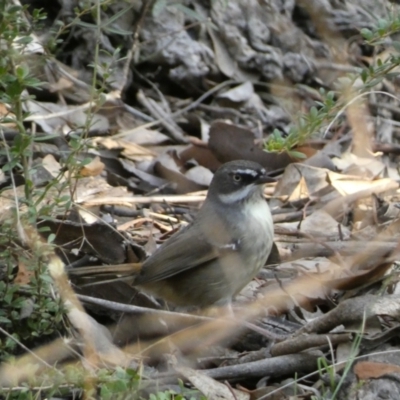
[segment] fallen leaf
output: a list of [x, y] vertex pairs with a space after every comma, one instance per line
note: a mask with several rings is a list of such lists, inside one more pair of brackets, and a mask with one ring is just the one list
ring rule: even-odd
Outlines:
[[227, 100], [233, 103], [241, 103], [246, 102], [251, 99], [251, 98], [254, 93], [254, 88], [252, 83], [248, 81], [222, 93], [218, 94], [217, 98]]
[[102, 171], [103, 171], [105, 167], [104, 163], [100, 161], [100, 156], [95, 156], [90, 163], [85, 165], [80, 171], [80, 175], [85, 177], [94, 176], [100, 175]]
[[243, 159], [257, 162], [270, 171], [286, 167], [293, 160], [285, 153], [275, 153], [265, 152], [255, 144], [255, 138], [253, 133], [249, 130], [220, 121], [216, 121], [211, 125], [210, 132], [209, 147], [219, 161], [223, 163], [234, 160]]
[[400, 366], [390, 364], [375, 362], [366, 361], [362, 361], [357, 363], [354, 367], [354, 372], [358, 379], [362, 380], [373, 379], [379, 378], [385, 375], [395, 373], [400, 375]]
[[34, 272], [30, 270], [28, 270], [25, 264], [21, 262], [20, 262], [18, 266], [18, 272], [14, 280], [14, 283], [22, 285], [26, 285], [30, 283], [33, 276], [34, 276]]
[[219, 382], [196, 370], [185, 367], [175, 367], [175, 369], [193, 384], [199, 391], [203, 393], [206, 398], [210, 400], [250, 400], [250, 394], [236, 389], [232, 389], [228, 388], [225, 384]]

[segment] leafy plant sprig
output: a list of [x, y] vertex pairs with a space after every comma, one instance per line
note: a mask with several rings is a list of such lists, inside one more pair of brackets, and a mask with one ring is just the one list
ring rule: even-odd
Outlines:
[[[372, 29], [364, 28], [359, 32], [365, 40], [366, 44], [375, 47], [378, 51], [381, 45], [391, 45], [393, 49], [388, 53], [383, 53], [385, 58], [376, 55], [376, 63], [361, 69], [357, 72], [350, 74], [345, 78], [346, 82], [346, 87], [351, 88], [352, 94], [356, 96], [362, 93], [366, 93], [385, 79], [398, 78], [398, 72], [394, 70], [400, 66], [400, 42], [390, 39], [391, 35], [400, 32], [400, 14], [390, 14], [387, 19], [378, 19], [376, 26]], [[297, 122], [290, 129], [288, 134], [284, 134], [276, 128], [265, 143], [264, 150], [271, 152], [286, 152], [290, 155], [296, 158], [304, 158], [305, 155], [292, 149], [295, 147], [303, 144], [308, 140], [321, 132], [326, 125], [334, 119], [336, 115], [347, 103], [349, 99], [346, 95], [342, 96], [338, 92], [336, 95], [332, 92], [325, 93], [322, 88], [320, 92], [324, 99], [322, 102], [315, 102], [315, 106], [311, 107], [308, 113], [299, 117]], [[356, 85], [357, 79], [361, 79], [363, 85]]]
[[316, 101], [314, 106], [312, 106], [308, 114], [304, 114], [299, 117], [297, 124], [291, 127], [288, 134], [286, 136], [276, 128], [264, 144], [264, 149], [269, 152], [286, 152], [291, 156], [295, 158], [306, 158], [303, 153], [293, 150], [296, 146], [301, 145], [319, 132], [325, 124], [331, 120], [338, 111], [338, 104], [335, 100], [335, 93], [332, 91], [326, 93], [322, 87], [320, 93], [324, 100], [320, 102]]

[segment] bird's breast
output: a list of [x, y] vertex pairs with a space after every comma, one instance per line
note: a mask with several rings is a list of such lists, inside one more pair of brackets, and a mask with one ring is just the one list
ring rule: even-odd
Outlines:
[[265, 263], [270, 253], [272, 246], [274, 233], [272, 216], [269, 207], [266, 202], [263, 200], [248, 205], [245, 209], [243, 221], [245, 231], [242, 238], [243, 246], [243, 250], [248, 254], [245, 258], [250, 259], [253, 257], [254, 262], [247, 267], [250, 273], [254, 275], [260, 270]]

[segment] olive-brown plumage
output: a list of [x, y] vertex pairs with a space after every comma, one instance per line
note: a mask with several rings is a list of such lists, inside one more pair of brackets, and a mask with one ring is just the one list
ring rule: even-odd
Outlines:
[[[263, 184], [272, 180], [266, 174], [266, 170], [258, 164], [250, 161], [239, 160], [224, 164], [216, 172], [210, 185], [206, 200], [192, 223], [176, 233], [164, 243], [143, 263], [140, 273], [132, 277], [134, 285], [157, 297], [179, 306], [195, 306], [203, 308], [213, 305], [221, 305], [230, 303], [232, 299], [258, 272], [264, 265], [271, 251], [273, 240], [273, 223], [269, 208], [263, 196]], [[77, 275], [85, 275], [101, 273], [101, 267], [79, 268]], [[125, 265], [122, 269], [105, 267], [110, 274], [130, 275], [129, 268]]]

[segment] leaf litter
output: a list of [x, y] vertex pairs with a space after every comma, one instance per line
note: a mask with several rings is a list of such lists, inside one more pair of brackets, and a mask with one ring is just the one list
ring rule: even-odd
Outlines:
[[[136, 20], [138, 36], [131, 39], [135, 69], [118, 62], [112, 78], [105, 78], [105, 101], [96, 105], [91, 98], [88, 63], [92, 61], [93, 37], [67, 43], [75, 48], [70, 57], [44, 62], [36, 73], [45, 77], [44, 93], [25, 103], [29, 121], [44, 146], [34, 149], [33, 162], [44, 171], [36, 181], [39, 188], [53, 185], [40, 199], [39, 205], [52, 205], [55, 198], [70, 196], [73, 206], [68, 213], [56, 204], [38, 225], [45, 240], [54, 235], [60, 261], [71, 267], [139, 263], [172, 233], [189, 223], [201, 204], [213, 173], [221, 163], [242, 158], [259, 162], [278, 179], [276, 184], [268, 184], [265, 191], [275, 222], [276, 256], [238, 297], [234, 305], [235, 319], [204, 317], [165, 307], [133, 288], [124, 280], [89, 286], [68, 280], [54, 257], [49, 264], [55, 287], [66, 304], [73, 304], [67, 315], [74, 334], [69, 338], [85, 369], [95, 369], [103, 365], [141, 367], [150, 385], [172, 388], [181, 377], [210, 398], [297, 398], [321, 391], [327, 377], [318, 370], [318, 360], [324, 358], [341, 373], [345, 364], [353, 364], [352, 342], [361, 335], [358, 356], [368, 359], [354, 364], [354, 375], [340, 396], [344, 396], [363, 379], [371, 386], [373, 381], [398, 372], [399, 359], [378, 360], [372, 352], [397, 350], [391, 331], [398, 329], [399, 308], [397, 255], [399, 251], [398, 208], [398, 103], [376, 94], [354, 103], [356, 83], [343, 95], [351, 103], [325, 136], [307, 142], [292, 153], [263, 152], [263, 142], [276, 128], [287, 134], [300, 112], [309, 111], [316, 99], [315, 85], [338, 89], [336, 83], [357, 65], [363, 48], [356, 43], [357, 53], [343, 52], [349, 59], [329, 59], [343, 39], [374, 22], [356, 2], [347, 1], [342, 10], [326, 3], [321, 8], [327, 26], [334, 25], [337, 35], [331, 43], [323, 40], [330, 31], [317, 25], [311, 5], [296, 6], [296, 12], [306, 16], [304, 27], [295, 22], [294, 6], [272, 4], [271, 9], [256, 2], [214, 2], [208, 10], [200, 2], [189, 1], [191, 8], [158, 5], [151, 10], [131, 8], [114, 20], [106, 11], [105, 16], [122, 32]], [[27, 366], [30, 362], [43, 369], [34, 357], [27, 354], [16, 360], [19, 371], [4, 363], [0, 371], [0, 383], [8, 385], [12, 377], [22, 380], [33, 373]], [[1, 213], [5, 219], [16, 202], [7, 172], [1, 183]], [[53, 358], [54, 343], [41, 343], [37, 353], [47, 364], [68, 364], [67, 357]], [[398, 81], [382, 82], [380, 89], [397, 95]], [[1, 123], [8, 142], [17, 135], [16, 126]], [[74, 138], [80, 138], [87, 147], [76, 154], [72, 152]], [[22, 262], [15, 281], [31, 280]], [[115, 32], [105, 30], [103, 47], [115, 50], [107, 35]], [[84, 163], [76, 165], [64, 161], [72, 154]], [[23, 197], [23, 175], [17, 186], [18, 196]], [[86, 25], [77, 25], [74, 35], [83, 35]], [[310, 29], [320, 30], [321, 41], [310, 35]], [[106, 63], [115, 63], [111, 53], [103, 56]], [[300, 385], [292, 380], [284, 381], [295, 376], [303, 379]], [[382, 1], [382, 8], [389, 9], [389, 3]], [[247, 32], [240, 20], [247, 19]], [[84, 127], [90, 114], [91, 123]]]

